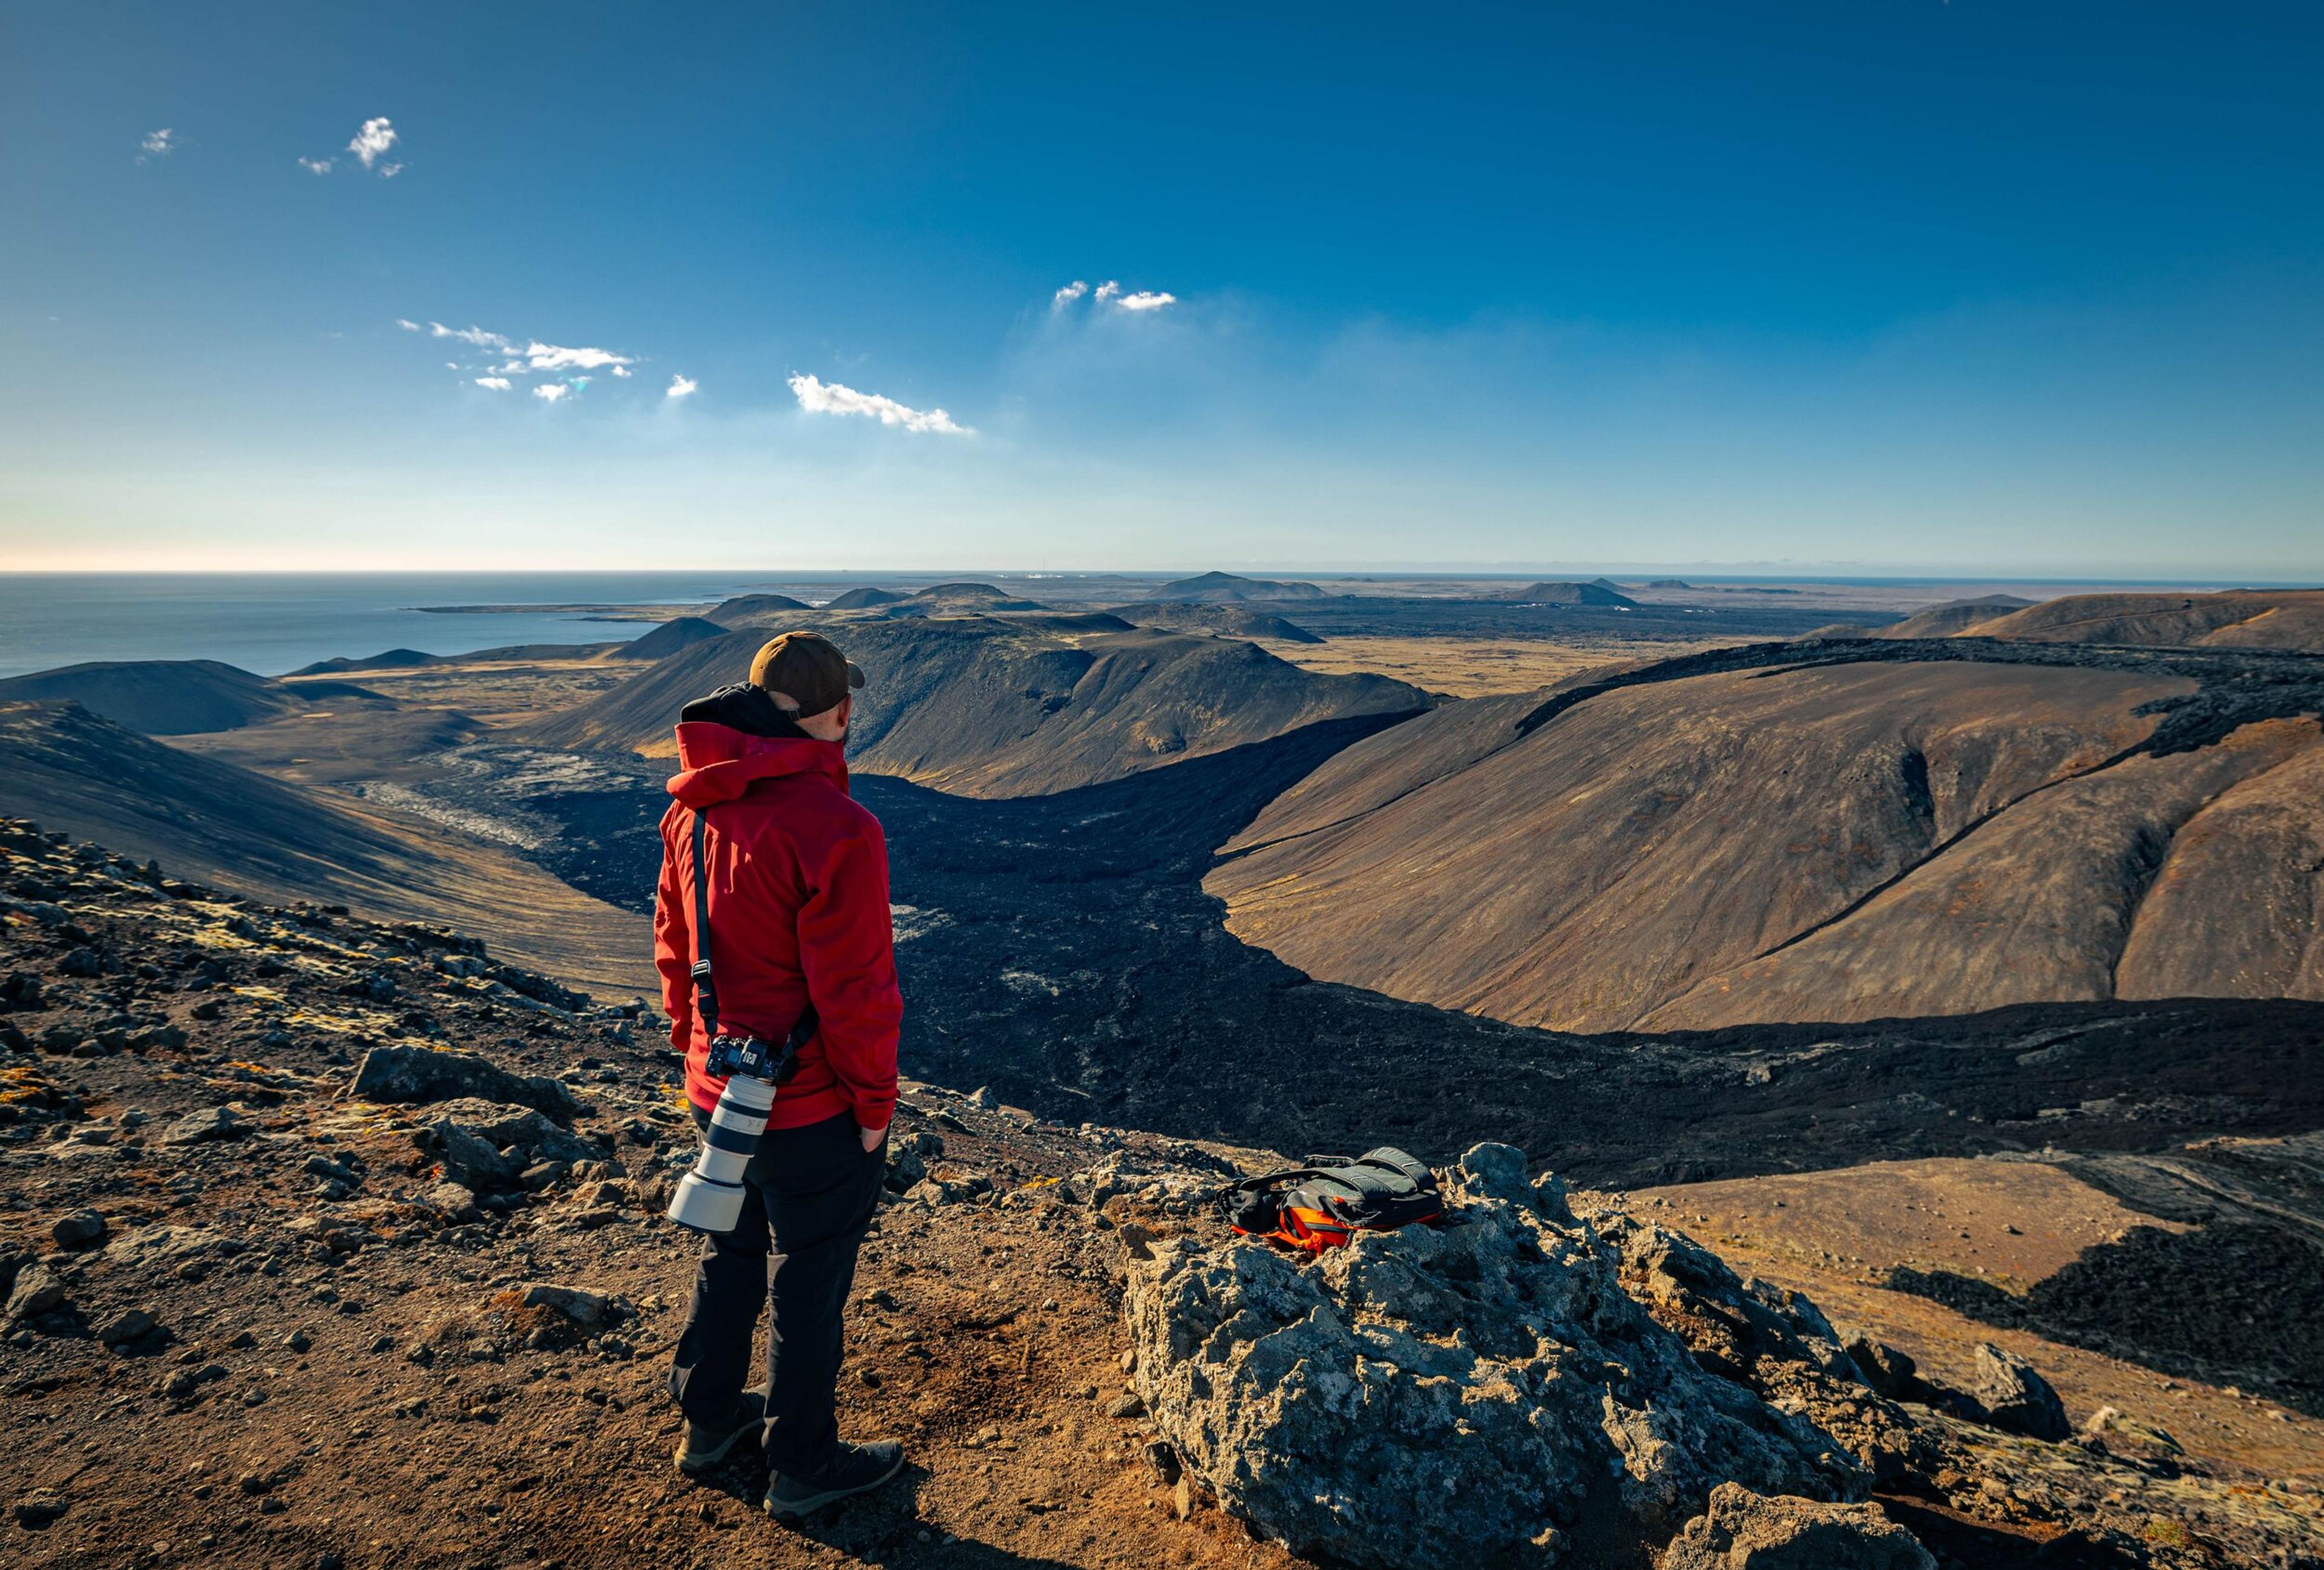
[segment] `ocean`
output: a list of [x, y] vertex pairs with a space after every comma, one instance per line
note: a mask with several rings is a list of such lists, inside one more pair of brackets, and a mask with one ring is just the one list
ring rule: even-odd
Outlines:
[[[697, 573], [597, 573], [267, 574], [0, 574], [0, 678], [93, 660], [215, 660], [272, 677], [335, 656], [365, 657], [400, 647], [443, 655], [520, 643], [576, 643], [626, 641], [650, 630], [652, 623], [597, 620], [541, 607], [569, 605], [709, 605], [760, 586], [763, 579]], [[478, 614], [429, 614], [418, 607], [461, 605], [509, 605], [509, 610]]]

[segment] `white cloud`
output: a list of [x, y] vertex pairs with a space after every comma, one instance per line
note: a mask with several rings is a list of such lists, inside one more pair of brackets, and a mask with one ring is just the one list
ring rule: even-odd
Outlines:
[[379, 171], [383, 179], [391, 179], [401, 173], [406, 166], [401, 162], [382, 165]]
[[[372, 170], [379, 159], [396, 144], [400, 137], [388, 118], [383, 116], [367, 119], [361, 129], [347, 145], [346, 151], [355, 154], [366, 171]], [[394, 163], [381, 171], [389, 177], [401, 170], [403, 165]]]
[[[475, 378], [475, 384], [485, 389], [504, 392], [512, 389], [512, 383], [507, 378], [497, 376], [486, 376]], [[540, 392], [545, 390], [536, 388], [536, 392]]]
[[634, 363], [634, 358], [592, 347], [571, 348], [533, 341], [523, 351], [532, 370], [596, 369], [610, 366], [625, 366]]
[[165, 127], [148, 134], [141, 142], [141, 152], [136, 162], [143, 164], [150, 157], [165, 157], [174, 151], [172, 129]]
[[547, 383], [531, 388], [533, 396], [552, 403], [565, 398], [571, 390], [563, 383]]
[[673, 374], [671, 382], [665, 393], [668, 399], [682, 399], [694, 393], [698, 388], [698, 383], [679, 374]]
[[315, 160], [301, 156], [297, 159], [298, 164], [311, 173], [319, 176], [328, 174], [334, 167], [334, 161], [330, 159]]
[[885, 425], [899, 426], [914, 432], [960, 435], [974, 434], [972, 429], [956, 424], [944, 410], [917, 411], [881, 395], [862, 392], [837, 383], [825, 384], [811, 374], [793, 374], [788, 382], [802, 408], [814, 412], [871, 417]]
[[1074, 280], [1067, 285], [1057, 289], [1053, 295], [1052, 310], [1059, 310], [1081, 298], [1088, 292], [1089, 285], [1083, 280]]
[[1102, 303], [1120, 293], [1120, 286], [1117, 282], [1109, 280], [1099, 286], [1094, 294], [1095, 301]]
[[[493, 382], [533, 374], [607, 370], [617, 378], [630, 378], [637, 357], [595, 347], [571, 347], [529, 338], [521, 340], [476, 326], [456, 328], [432, 319], [423, 324], [398, 317], [395, 324], [405, 331], [424, 332], [433, 338], [468, 344], [499, 359], [476, 368], [487, 372]], [[586, 387], [588, 375], [569, 376], [554, 392], [536, 390], [551, 402]], [[491, 385], [492, 382], [479, 379], [479, 384]]]
[[451, 328], [439, 322], [431, 321], [429, 325], [430, 335], [435, 337], [457, 339], [480, 347], [506, 350], [513, 348], [512, 341], [502, 335], [475, 327], [465, 329]]
[[1117, 302], [1120, 309], [1135, 312], [1144, 312], [1157, 310], [1176, 303], [1176, 297], [1169, 292], [1139, 291], [1121, 296]]

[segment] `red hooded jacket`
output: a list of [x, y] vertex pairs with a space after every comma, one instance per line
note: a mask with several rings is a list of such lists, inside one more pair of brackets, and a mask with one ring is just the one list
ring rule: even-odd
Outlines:
[[863, 1129], [885, 1128], [893, 1114], [901, 1002], [894, 967], [885, 838], [876, 817], [850, 798], [841, 745], [816, 739], [763, 737], [714, 723], [692, 722], [676, 727], [681, 771], [667, 782], [674, 800], [661, 822], [664, 853], [655, 918], [656, 954], [673, 1047], [685, 1052], [687, 1096], [697, 1108], [712, 1110], [725, 1083], [706, 1073], [709, 1035], [695, 1013], [692, 984], [694, 880], [691, 838], [696, 812], [707, 812], [703, 861], [708, 875], [711, 952], [721, 1025], [779, 1042], [811, 999], [820, 1020], [816, 1033], [800, 1051], [798, 1071], [779, 1092], [769, 1126], [798, 1127], [848, 1112]]

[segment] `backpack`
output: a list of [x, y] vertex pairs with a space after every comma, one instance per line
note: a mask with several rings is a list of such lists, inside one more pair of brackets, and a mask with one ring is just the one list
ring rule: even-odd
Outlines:
[[1310, 1165], [1241, 1180], [1222, 1191], [1220, 1199], [1235, 1233], [1277, 1242], [1312, 1252], [1346, 1244], [1355, 1231], [1388, 1230], [1442, 1218], [1442, 1203], [1434, 1175], [1425, 1164], [1401, 1150], [1383, 1146], [1351, 1161], [1331, 1157], [1310, 1157]]

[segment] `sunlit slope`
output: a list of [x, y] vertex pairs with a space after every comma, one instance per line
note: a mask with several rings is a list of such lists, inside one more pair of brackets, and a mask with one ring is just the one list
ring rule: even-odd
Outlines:
[[2324, 818], [2317, 722], [2293, 716], [2246, 725], [2220, 742], [2158, 757], [2138, 751], [2159, 722], [2141, 706], [2194, 691], [2187, 678], [2129, 670], [1947, 660], [1722, 671], [1600, 690], [1527, 730], [1545, 694], [1453, 706], [1351, 747], [1260, 813], [1205, 884], [1228, 901], [1231, 929], [1314, 975], [1518, 1022], [1585, 1030], [1969, 1012], [2013, 1002], [2177, 995], [2324, 997], [2316, 930]]

